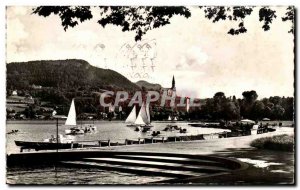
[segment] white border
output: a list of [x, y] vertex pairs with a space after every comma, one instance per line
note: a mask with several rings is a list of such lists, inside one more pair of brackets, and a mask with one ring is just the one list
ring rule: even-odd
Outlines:
[[[6, 176], [5, 177], [6, 172], [5, 165], [6, 165], [5, 144], [5, 129], [6, 125], [5, 120], [5, 113], [6, 115], [5, 107], [6, 97], [5, 99], [6, 79], [5, 42], [5, 25], [6, 21], [5, 16], [5, 7], [11, 5], [81, 5], [162, 5], [160, 6], [167, 5], [294, 5], [298, 10], [298, 16], [299, 14], [299, 1], [291, 0], [253, 0], [249, 1], [233, 0], [228, 1], [218, 0], [187, 0], [189, 1], [177, 0], [170, 1], [164, 0], [155, 0], [151, 1], [147, 0], [133, 0], [129, 1], [115, 0], [105, 1], [101, 0], [97, 1], [93, 0], [62, 0], [39, 1], [29, 0], [2, 0], [0, 3], [0, 21], [1, 25], [0, 30], [1, 41], [0, 46], [0, 82], [0, 135], [0, 149], [1, 153], [0, 164], [1, 168], [0, 175], [0, 189], [6, 189], [11, 188], [5, 184]], [[95, 186], [85, 187], [80, 186], [76, 186], [60, 187], [54, 186], [51, 188], [60, 189], [71, 189], [78, 188], [80, 189], [95, 188]], [[154, 186], [150, 187], [136, 187], [118, 186], [113, 188], [136, 188], [140, 189], [144, 188], [151, 189], [163, 188], [164, 189], [168, 187], [158, 187]], [[17, 189], [24, 189], [33, 188], [37, 189], [44, 188], [50, 188], [48, 187], [37, 186], [35, 187], [20, 187]], [[246, 189], [263, 189], [263, 187], [244, 187]], [[97, 188], [106, 189], [113, 189], [111, 187], [107, 187], [97, 186]], [[175, 186], [171, 189], [181, 189], [186, 187]], [[211, 187], [203, 186], [202, 188], [212, 188], [214, 189], [219, 187]], [[299, 82], [297, 76], [297, 89], [299, 89]], [[299, 19], [296, 19], [297, 26], [299, 26]], [[192, 186], [191, 188], [199, 188], [199, 186]], [[297, 159], [299, 155], [299, 151], [297, 149]], [[297, 50], [297, 55], [299, 55], [299, 47]], [[299, 38], [297, 38], [297, 44], [299, 44]], [[299, 128], [296, 136], [299, 136]], [[299, 65], [297, 71], [299, 76]], [[275, 188], [273, 187], [264, 187], [264, 188]], [[298, 109], [299, 102], [298, 100], [297, 105]], [[299, 183], [299, 179], [295, 181]], [[298, 118], [299, 113], [298, 111], [297, 118]], [[297, 174], [299, 171], [297, 167]], [[233, 188], [231, 187], [225, 187], [228, 188]]]

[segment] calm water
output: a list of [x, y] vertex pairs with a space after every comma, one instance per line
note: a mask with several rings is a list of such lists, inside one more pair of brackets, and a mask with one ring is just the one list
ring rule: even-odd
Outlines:
[[[152, 176], [143, 176], [119, 172], [107, 171], [96, 169], [84, 169], [62, 168], [48, 167], [46, 168], [9, 168], [7, 172], [7, 182], [11, 184], [140, 184], [169, 179], [171, 178]], [[56, 121], [8, 121], [6, 129], [8, 133], [12, 130], [20, 130], [18, 134], [7, 135], [7, 154], [18, 153], [20, 149], [14, 143], [15, 140], [35, 141], [41, 141], [44, 139], [56, 134]], [[69, 136], [75, 140], [101, 140], [110, 139], [113, 141], [123, 142], [126, 138], [131, 139], [141, 137], [150, 137], [151, 132], [147, 133], [138, 132], [134, 131], [135, 127], [127, 127], [122, 121], [114, 121], [110, 122], [106, 121], [96, 121], [95, 125], [97, 128], [97, 132], [74, 136]], [[183, 128], [187, 129], [188, 133], [186, 134], [207, 134], [225, 131], [221, 129], [198, 128], [190, 127], [186, 122], [170, 123], [155, 123], [154, 121], [152, 130], [163, 130], [167, 124], [175, 124]], [[59, 128], [59, 133], [64, 135], [64, 131], [69, 128], [63, 125], [63, 121], [60, 121]], [[183, 135], [176, 131], [172, 132], [165, 132], [161, 135], [167, 136]], [[92, 124], [92, 121], [79, 122], [79, 124]]]
[[74, 184], [134, 184], [141, 184], [160, 181], [170, 179], [172, 179], [167, 177], [153, 176], [144, 176], [127, 173], [118, 172], [114, 171], [105, 171], [97, 169], [63, 168], [48, 167], [46, 168], [20, 168], [8, 169], [7, 174], [7, 183], [12, 184]]
[[[7, 183], [12, 184], [140, 184], [164, 180], [170, 179], [170, 178], [154, 176], [142, 176], [133, 174], [111, 171], [105, 171], [97, 169], [82, 169], [64, 168], [51, 166], [44, 168], [7, 168]], [[7, 132], [18, 129], [20, 133], [12, 135], [7, 135], [6, 141], [7, 143], [7, 154], [19, 152], [19, 148], [15, 145], [14, 140], [41, 141], [44, 139], [56, 134], [56, 121], [8, 121], [6, 128]], [[145, 137], [150, 136], [150, 133], [135, 132], [133, 127], [127, 127], [123, 122], [117, 121], [110, 122], [106, 121], [98, 121], [94, 123], [97, 128], [97, 132], [78, 136], [71, 136], [75, 140], [99, 140], [110, 139], [113, 141], [122, 141], [119, 139]], [[187, 122], [178, 122], [176, 123], [171, 123], [180, 126], [178, 127], [186, 128], [188, 132], [187, 134], [207, 134], [225, 131], [223, 129], [199, 128], [190, 127]], [[153, 122], [153, 130], [163, 130], [168, 123]], [[61, 121], [59, 127], [59, 133], [64, 134], [64, 130], [69, 128], [63, 125], [63, 121]], [[177, 132], [170, 132], [163, 134], [166, 136], [183, 135]], [[90, 121], [84, 121], [83, 124], [93, 123]], [[285, 125], [289, 125], [293, 122], [283, 123]]]
[[[14, 130], [19, 130], [20, 132], [16, 134], [7, 135], [7, 154], [20, 152], [20, 148], [16, 146], [14, 142], [15, 140], [34, 141], [43, 141], [43, 139], [49, 138], [53, 135], [56, 135], [56, 121], [7, 121], [7, 132]], [[68, 138], [72, 138], [74, 141], [89, 140], [105, 140], [109, 139], [113, 142], [119, 141], [123, 143], [125, 139], [136, 139], [140, 137], [142, 138], [151, 136], [151, 132], [146, 133], [134, 131], [135, 127], [127, 127], [123, 122], [119, 121], [96, 121], [95, 125], [97, 128], [97, 132], [74, 136], [68, 135]], [[154, 126], [152, 130], [156, 131], [160, 131], [164, 129], [167, 124], [175, 124], [183, 128], [187, 129], [187, 135], [192, 134], [207, 134], [221, 132], [225, 130], [221, 129], [203, 128], [198, 128], [189, 126], [187, 122], [167, 123], [163, 123], [155, 122], [151, 124]], [[63, 121], [62, 120], [59, 125], [59, 134], [64, 134], [65, 129], [69, 129], [69, 127], [63, 125]], [[177, 130], [172, 132], [164, 132], [160, 135], [166, 136], [170, 136], [181, 135]], [[93, 121], [83, 121], [82, 124], [91, 124]], [[81, 124], [81, 120], [77, 123]]]

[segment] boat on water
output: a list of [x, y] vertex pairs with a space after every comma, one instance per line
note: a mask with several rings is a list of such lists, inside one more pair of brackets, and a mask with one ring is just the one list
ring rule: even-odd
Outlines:
[[149, 103], [146, 105], [143, 103], [140, 110], [139, 111], [138, 116], [136, 116], [136, 109], [135, 105], [125, 121], [125, 123], [129, 123], [125, 126], [131, 127], [135, 127], [135, 131], [140, 131], [144, 132], [151, 131], [149, 130], [153, 127], [151, 124], [150, 118]]
[[168, 121], [173, 122], [174, 122], [178, 121], [178, 117], [176, 116], [169, 115], [168, 120]]
[[[54, 114], [53, 113], [53, 117], [57, 119], [57, 134], [56, 139], [52, 134], [51, 138], [45, 139], [42, 141], [15, 141], [16, 145], [21, 147], [21, 151], [24, 149], [34, 149], [38, 151], [39, 150], [44, 150], [63, 149], [76, 148], [80, 147], [78, 143], [73, 143], [73, 139], [69, 137], [65, 137], [61, 134], [58, 134], [58, 119], [61, 118], [67, 118], [64, 116], [58, 116]], [[74, 123], [76, 127], [76, 115], [74, 100], [73, 98], [71, 105], [67, 119], [65, 124], [68, 125], [74, 125]], [[85, 132], [81, 129], [78, 129], [74, 127], [70, 129], [71, 132], [75, 134], [80, 134]]]
[[180, 130], [180, 129], [177, 125], [173, 125], [169, 124], [167, 126], [163, 131], [173, 131]]
[[136, 118], [137, 120], [136, 113], [136, 107], [135, 105], [125, 121], [126, 124], [127, 122], [127, 125], [125, 126], [132, 127], [137, 127], [136, 123], [135, 125]]
[[13, 130], [9, 132], [7, 132], [8, 135], [12, 134], [16, 134], [20, 131], [18, 130]]
[[149, 102], [146, 106], [145, 103], [143, 103], [138, 115], [137, 118], [134, 123], [140, 127], [141, 129], [142, 127], [142, 132], [145, 132], [150, 131], [153, 126], [152, 127], [150, 119]]
[[180, 128], [179, 131], [181, 133], [187, 133], [187, 129], [183, 128], [184, 129]]
[[96, 128], [93, 124], [89, 124], [82, 126], [77, 126], [76, 117], [76, 112], [75, 108], [74, 99], [73, 99], [70, 107], [67, 119], [65, 123], [65, 126], [69, 126], [72, 128], [65, 130], [65, 134], [68, 135], [82, 135], [86, 133], [96, 132]]
[[153, 131], [151, 135], [151, 136], [155, 137], [161, 134], [161, 132], [159, 131]]
[[43, 141], [15, 141], [16, 146], [20, 146], [21, 147], [21, 151], [24, 149], [35, 149], [36, 151], [41, 150], [49, 150], [62, 149], [79, 148], [81, 145], [78, 143], [73, 143], [73, 141], [74, 140], [63, 137], [64, 136], [60, 134], [57, 140], [52, 134], [52, 137]]
[[214, 128], [227, 129], [227, 126], [221, 126], [220, 123], [212, 123], [214, 122], [207, 123], [201, 122], [199, 123], [189, 123], [188, 125], [192, 126], [193, 127], [197, 127], [210, 128]]
[[84, 133], [90, 133], [98, 131], [97, 130], [96, 126], [95, 126], [91, 124], [85, 124], [82, 128], [84, 129]]
[[16, 145], [21, 147], [21, 152], [23, 148], [24, 149], [35, 149], [36, 151], [43, 150], [48, 150], [65, 149], [78, 148], [82, 145], [79, 145], [79, 143], [59, 143], [41, 142], [37, 142], [19, 141], [15, 141], [15, 143]]

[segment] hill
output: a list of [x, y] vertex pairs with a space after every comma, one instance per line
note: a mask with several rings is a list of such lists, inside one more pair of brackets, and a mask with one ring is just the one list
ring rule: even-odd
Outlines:
[[19, 62], [15, 62], [7, 64], [7, 88], [25, 89], [33, 85], [39, 85], [43, 87], [53, 87], [63, 89], [94, 88], [100, 89], [117, 90], [117, 89], [130, 91], [140, 89], [137, 85], [128, 80], [127, 78], [120, 74], [112, 70], [99, 68], [95, 67], [91, 65], [87, 62], [83, 60], [73, 59], [66, 60], [43, 60], [39, 61]]
[[143, 87], [147, 89], [145, 90], [160, 90], [162, 88], [160, 84], [153, 84], [143, 80], [139, 80], [141, 81], [137, 81], [135, 84], [141, 88]]

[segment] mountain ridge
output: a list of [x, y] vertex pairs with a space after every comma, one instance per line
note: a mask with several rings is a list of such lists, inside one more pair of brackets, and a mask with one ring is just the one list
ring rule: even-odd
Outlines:
[[135, 83], [135, 84], [139, 86], [141, 88], [143, 87], [147, 90], [161, 90], [162, 86], [159, 84], [155, 83], [151, 83], [144, 80], [140, 80]]
[[22, 62], [12, 62], [7, 64], [7, 87], [26, 88], [32, 85], [40, 85], [44, 87], [76, 88], [82, 87], [83, 86], [88, 87], [109, 89], [113, 88], [127, 90], [140, 90], [139, 86], [132, 82], [128, 79], [119, 73], [115, 71], [108, 69], [104, 69], [100, 68], [90, 65], [87, 61], [80, 59], [67, 59], [65, 60], [41, 60]]

